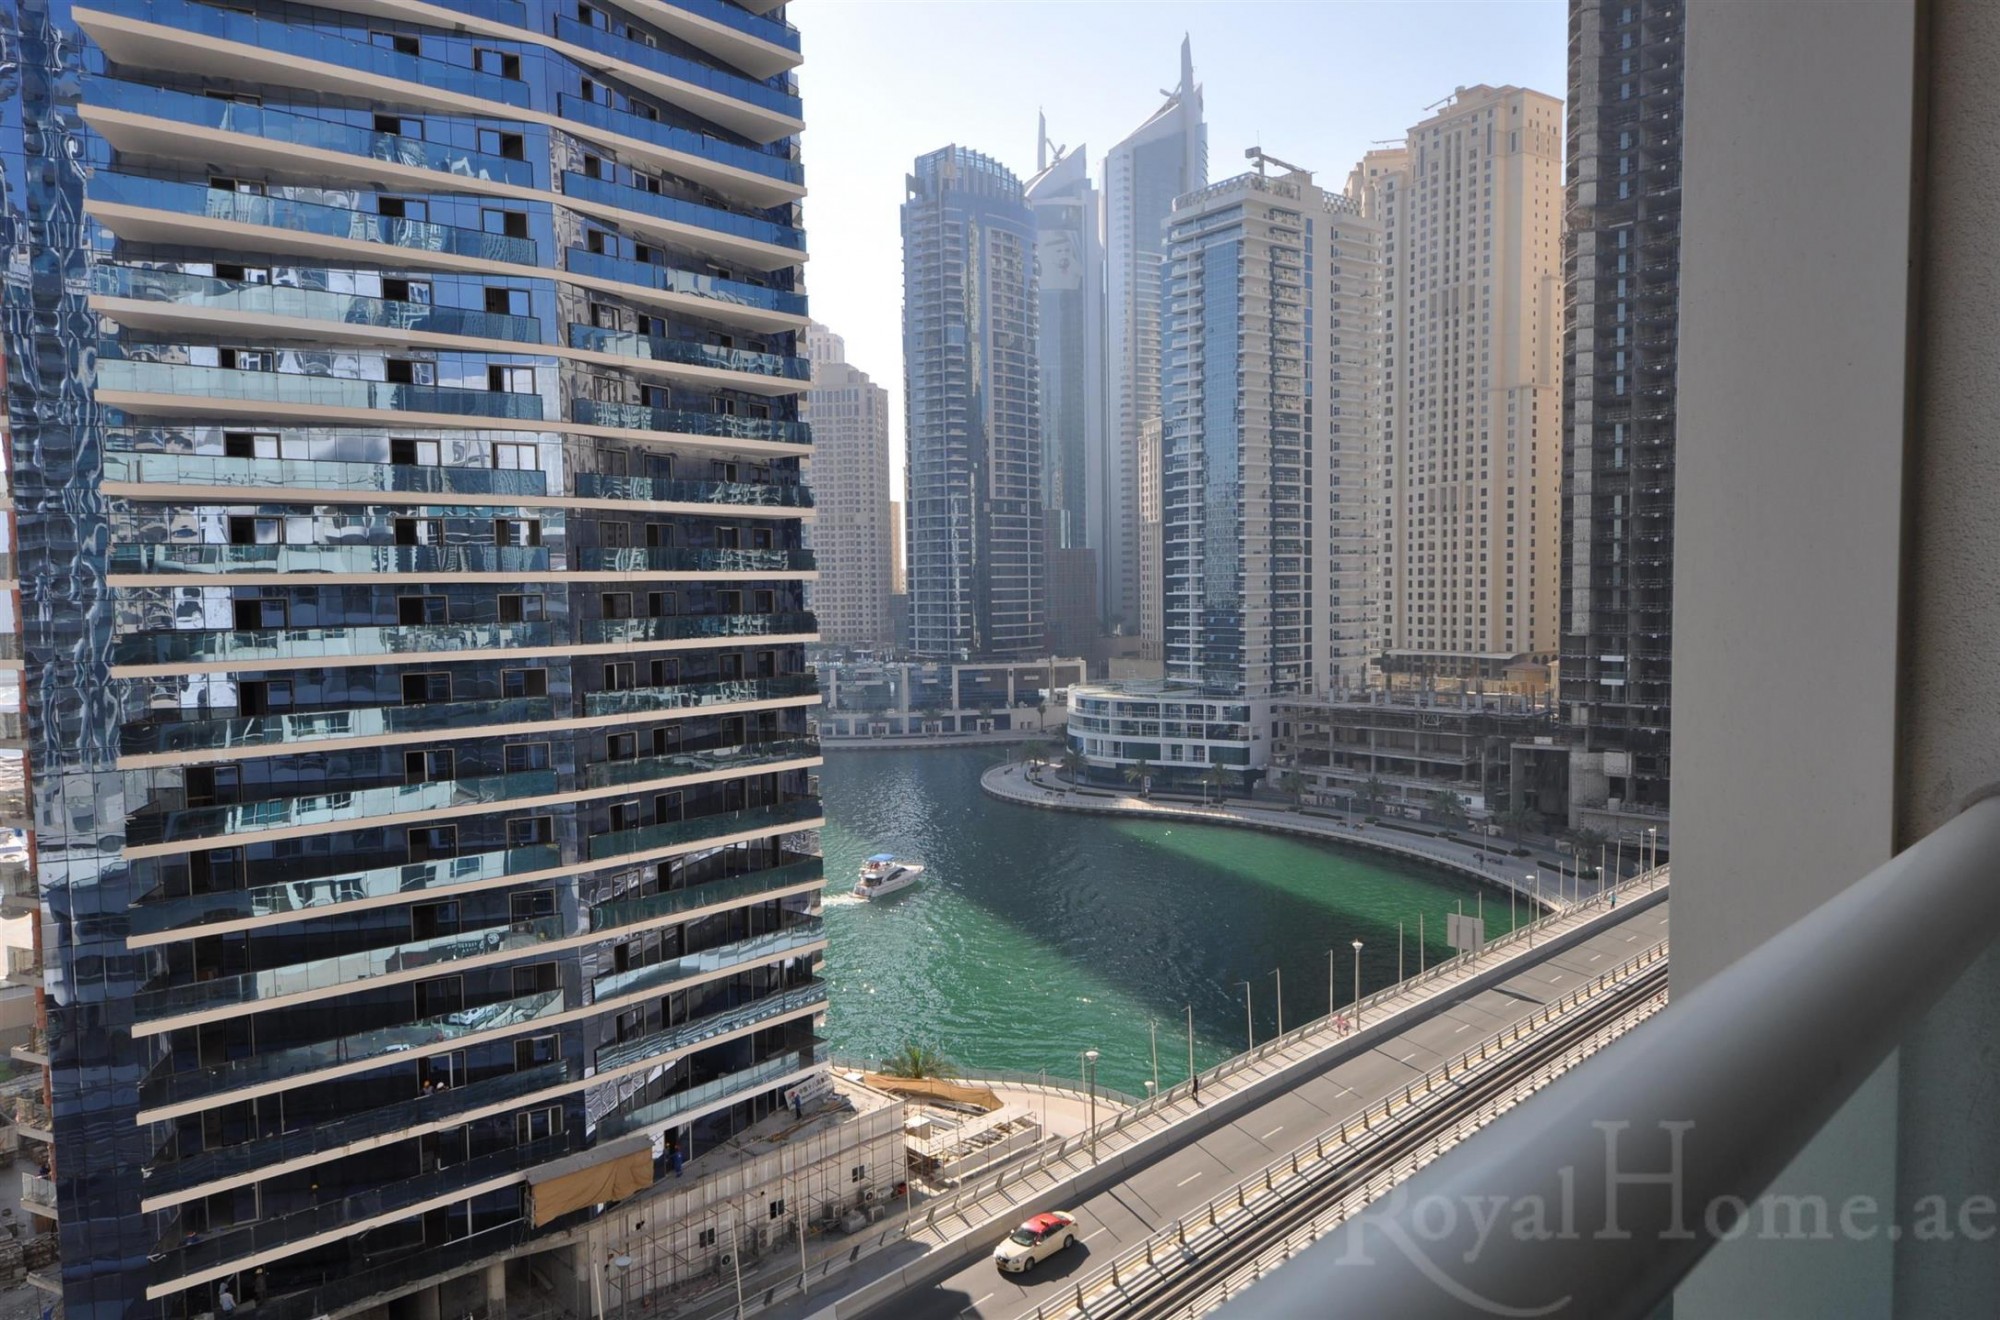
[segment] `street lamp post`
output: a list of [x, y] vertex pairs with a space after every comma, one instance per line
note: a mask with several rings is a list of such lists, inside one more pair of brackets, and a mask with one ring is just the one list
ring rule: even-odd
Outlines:
[[1194, 1029], [1191, 1002], [1186, 1007], [1188, 1068], [1188, 1078], [1192, 1088], [1196, 1074], [1195, 1069], [1195, 1052]]
[[612, 1257], [610, 1263], [618, 1272], [620, 1300], [619, 1312], [620, 1320], [624, 1320], [627, 1313], [627, 1303], [630, 1281], [629, 1269], [633, 1260], [628, 1254], [620, 1253]]
[[1329, 1019], [1333, 1016], [1337, 1007], [1335, 987], [1335, 949], [1328, 948], [1328, 996], [1329, 1008], [1328, 1013]]
[[1157, 1019], [1149, 1019], [1149, 1029], [1151, 1040], [1152, 1080], [1153, 1092], [1157, 1093], [1159, 1085], [1159, 1074], [1157, 1028]]
[[1528, 873], [1527, 880], [1535, 886], [1534, 891], [1538, 906], [1532, 911], [1528, 931], [1528, 944], [1531, 949], [1534, 943], [1533, 929], [1540, 916], [1539, 899], [1539, 873]]
[[1352, 943], [1354, 954], [1354, 1009], [1355, 1027], [1358, 1031], [1361, 1024], [1360, 959], [1363, 943], [1358, 937]]
[[1252, 990], [1251, 984], [1247, 979], [1238, 983], [1245, 989], [1246, 1031], [1246, 1052], [1254, 1047], [1254, 1024], [1252, 1016], [1252, 1006], [1251, 1002]]
[[1282, 1010], [1282, 967], [1274, 968], [1272, 973], [1276, 981], [1275, 995], [1276, 1001], [1276, 1027], [1277, 1035], [1281, 1037], [1284, 1033]]
[[1649, 873], [1657, 868], [1657, 827], [1647, 827], [1648, 843], [1648, 869]]
[[1085, 1077], [1089, 1100], [1089, 1152], [1091, 1160], [1095, 1161], [1095, 1089], [1094, 1080], [1095, 1066], [1101, 1056], [1098, 1050], [1092, 1048], [1084, 1050], [1081, 1056], [1084, 1066]]
[[1405, 979], [1404, 972], [1404, 922], [1398, 921], [1398, 974], [1397, 981], [1399, 985]]

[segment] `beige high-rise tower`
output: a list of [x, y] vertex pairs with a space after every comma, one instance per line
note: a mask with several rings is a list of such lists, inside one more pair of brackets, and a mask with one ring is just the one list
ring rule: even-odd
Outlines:
[[1521, 663], [1551, 661], [1557, 646], [1560, 580], [1562, 118], [1561, 100], [1526, 88], [1462, 87], [1396, 149], [1369, 153], [1350, 179], [1350, 191], [1383, 226], [1380, 497], [1381, 601], [1385, 672], [1392, 682], [1500, 681]]
[[870, 646], [893, 641], [889, 599], [894, 585], [898, 530], [892, 517], [887, 391], [846, 361], [844, 339], [816, 322], [807, 332], [813, 384], [806, 403], [815, 441], [808, 471], [816, 502], [816, 517], [807, 524], [807, 540], [816, 556], [820, 579], [809, 587], [807, 602], [817, 615], [822, 639], [829, 644]]

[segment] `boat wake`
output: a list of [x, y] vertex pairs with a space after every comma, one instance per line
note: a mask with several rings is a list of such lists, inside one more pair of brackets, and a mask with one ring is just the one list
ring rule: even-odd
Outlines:
[[822, 898], [822, 908], [825, 909], [867, 906], [867, 900], [858, 897], [848, 892], [825, 893]]

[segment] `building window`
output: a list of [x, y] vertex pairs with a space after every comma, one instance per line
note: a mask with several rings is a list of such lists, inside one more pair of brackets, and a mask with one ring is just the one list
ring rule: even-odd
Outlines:
[[521, 80], [521, 62], [518, 54], [487, 48], [475, 48], [473, 55], [473, 66], [477, 71], [510, 80]]
[[548, 770], [552, 765], [551, 746], [548, 742], [506, 744], [503, 750], [503, 766], [506, 773], [514, 774]]
[[543, 668], [529, 669], [510, 669], [501, 671], [502, 697], [511, 698], [539, 697], [547, 695], [547, 670]]

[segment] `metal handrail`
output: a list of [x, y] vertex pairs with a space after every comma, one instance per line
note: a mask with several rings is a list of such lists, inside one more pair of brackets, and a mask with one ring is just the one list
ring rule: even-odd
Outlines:
[[[1334, 1026], [1333, 1019], [1353, 1013], [1366, 1022], [1368, 1011], [1395, 997], [1464, 969], [1471, 960], [1524, 939], [1531, 948], [1534, 936], [1556, 923], [1598, 907], [1608, 907], [1615, 893], [1644, 892], [1667, 880], [1670, 868], [1664, 865], [1603, 892], [1530, 921], [1491, 941], [1477, 952], [1458, 954], [1423, 971], [1318, 1018], [1218, 1064], [1198, 1076], [1214, 1095], [1214, 1084]], [[1185, 1079], [1144, 1102], [1119, 1111], [1090, 1129], [1042, 1146], [1027, 1162], [1010, 1167], [990, 1180], [963, 1187], [926, 1207], [923, 1222], [930, 1227], [985, 1199], [1003, 1187], [1095, 1147], [1100, 1140], [1191, 1096], [1193, 1085]]]
[[[1350, 1150], [1361, 1143], [1375, 1141], [1394, 1129], [1384, 1126], [1483, 1064], [1504, 1058], [1506, 1050], [1558, 1023], [1566, 1013], [1623, 984], [1632, 975], [1647, 970], [1668, 956], [1668, 941], [1661, 940], [1592, 981], [1493, 1034], [1408, 1083], [1400, 1094], [1393, 1092], [1380, 1101], [1367, 1102], [1359, 1112], [1312, 1138], [1312, 1161], [1325, 1161], [1330, 1146]], [[1305, 1144], [1296, 1147], [1175, 1220], [1174, 1230], [1182, 1234], [1200, 1218], [1214, 1228], [1219, 1212], [1247, 1207], [1248, 1198], [1259, 1190], [1276, 1191], [1281, 1183], [1301, 1178]], [[1163, 1229], [1074, 1285], [1075, 1310], [1087, 1311], [1087, 1304], [1107, 1285], [1121, 1287], [1121, 1276], [1152, 1265]], [[1069, 1315], [1072, 1309], [1068, 1298], [1037, 1308], [1035, 1320], [1044, 1320], [1044, 1315]]]
[[[2000, 845], [2000, 784], [1976, 793], [1959, 815], [1678, 1000], [1649, 1027], [1642, 1044], [1616, 1043], [1413, 1179], [1382, 1207], [1351, 1222], [1254, 1287], [1221, 1316], [1417, 1317], [1465, 1314], [1467, 1295], [1496, 1301], [1523, 1315], [1560, 1303], [1563, 1315], [1648, 1316], [1723, 1235], [1752, 1230], [1740, 1217], [1939, 999], [2000, 936], [2000, 887], [1992, 884], [1993, 858]], [[1559, 1206], [1577, 1232], [1479, 1243], [1468, 1217], [1438, 1233], [1438, 1207], [1467, 1205], [1470, 1197], [1482, 1204]]]

